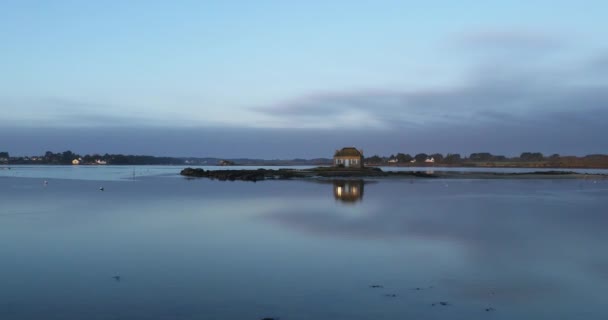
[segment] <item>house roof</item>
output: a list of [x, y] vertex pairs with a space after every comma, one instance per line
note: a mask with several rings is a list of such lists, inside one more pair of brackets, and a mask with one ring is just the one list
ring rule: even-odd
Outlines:
[[362, 156], [362, 152], [353, 147], [346, 147], [339, 150], [338, 149], [334, 155], [334, 157], [341, 156], [349, 156], [358, 157]]

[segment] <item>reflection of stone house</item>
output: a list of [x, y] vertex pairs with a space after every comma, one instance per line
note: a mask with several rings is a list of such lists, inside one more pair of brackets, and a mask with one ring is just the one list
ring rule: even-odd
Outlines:
[[361, 200], [363, 196], [364, 186], [364, 182], [360, 180], [345, 180], [343, 181], [334, 181], [334, 195], [335, 199], [345, 202], [355, 202]]
[[334, 166], [339, 166], [349, 168], [363, 168], [363, 152], [353, 147], [347, 147], [336, 151], [334, 155]]

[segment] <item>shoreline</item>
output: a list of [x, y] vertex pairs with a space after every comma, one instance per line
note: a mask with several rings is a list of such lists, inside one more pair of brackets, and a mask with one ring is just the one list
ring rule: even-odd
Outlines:
[[359, 179], [363, 178], [372, 179], [466, 179], [584, 179], [599, 180], [608, 179], [608, 174], [588, 174], [569, 171], [541, 171], [510, 173], [502, 172], [474, 172], [440, 171], [429, 172], [419, 171], [383, 171], [379, 168], [344, 169], [329, 167], [319, 167], [310, 169], [281, 169], [233, 170], [206, 170], [199, 168], [185, 168], [179, 174], [188, 178], [205, 178], [223, 181], [250, 181], [254, 182], [266, 180], [316, 180], [339, 179]]
[[[368, 168], [423, 168], [426, 170], [434, 170], [441, 171], [442, 168], [457, 169], [525, 169], [548, 170], [608, 170], [608, 166], [545, 166], [511, 165], [507, 166], [495, 165], [491, 166], [479, 165], [455, 165], [447, 164], [425, 165], [423, 164], [415, 165], [371, 164], [366, 166]], [[144, 166], [159, 166], [184, 167], [184, 164], [109, 164], [105, 165], [91, 164], [81, 164], [77, 165], [67, 164], [26, 164], [20, 163], [18, 164], [0, 164], [0, 169], [10, 170], [12, 168], [37, 166], [60, 167], [121, 167]], [[264, 167], [276, 167], [280, 168], [289, 167], [312, 167], [316, 165], [312, 164], [237, 164], [228, 166], [216, 165], [194, 165], [197, 167], [251, 167], [255, 168]], [[324, 168], [332, 168], [332, 165], [315, 164]]]

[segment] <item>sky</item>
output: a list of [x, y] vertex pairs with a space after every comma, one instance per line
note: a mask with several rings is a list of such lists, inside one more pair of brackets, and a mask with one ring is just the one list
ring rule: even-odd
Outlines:
[[316, 1], [61, 1], [0, 1], [0, 150], [16, 155], [31, 155], [69, 150], [79, 153], [117, 153], [186, 156], [248, 157], [273, 159], [331, 157], [335, 149], [345, 146], [361, 147], [366, 155], [404, 153], [455, 153], [488, 152], [513, 156], [526, 151], [579, 155], [608, 152], [608, 44], [606, 40], [608, 1]]

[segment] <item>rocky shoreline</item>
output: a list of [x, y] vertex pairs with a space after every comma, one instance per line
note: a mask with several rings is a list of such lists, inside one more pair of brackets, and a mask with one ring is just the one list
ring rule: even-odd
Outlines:
[[309, 169], [254, 169], [224, 170], [206, 170], [199, 168], [185, 168], [180, 173], [182, 176], [194, 178], [208, 178], [213, 180], [228, 181], [250, 181], [304, 179], [360, 178], [382, 179], [391, 178], [401, 178], [405, 179], [422, 178], [467, 179], [577, 179], [608, 179], [608, 175], [598, 174], [585, 174], [568, 171], [542, 171], [515, 173], [485, 172], [458, 172], [446, 171], [440, 172], [406, 171], [383, 171], [378, 168], [349, 169], [329, 167], [320, 167]]

